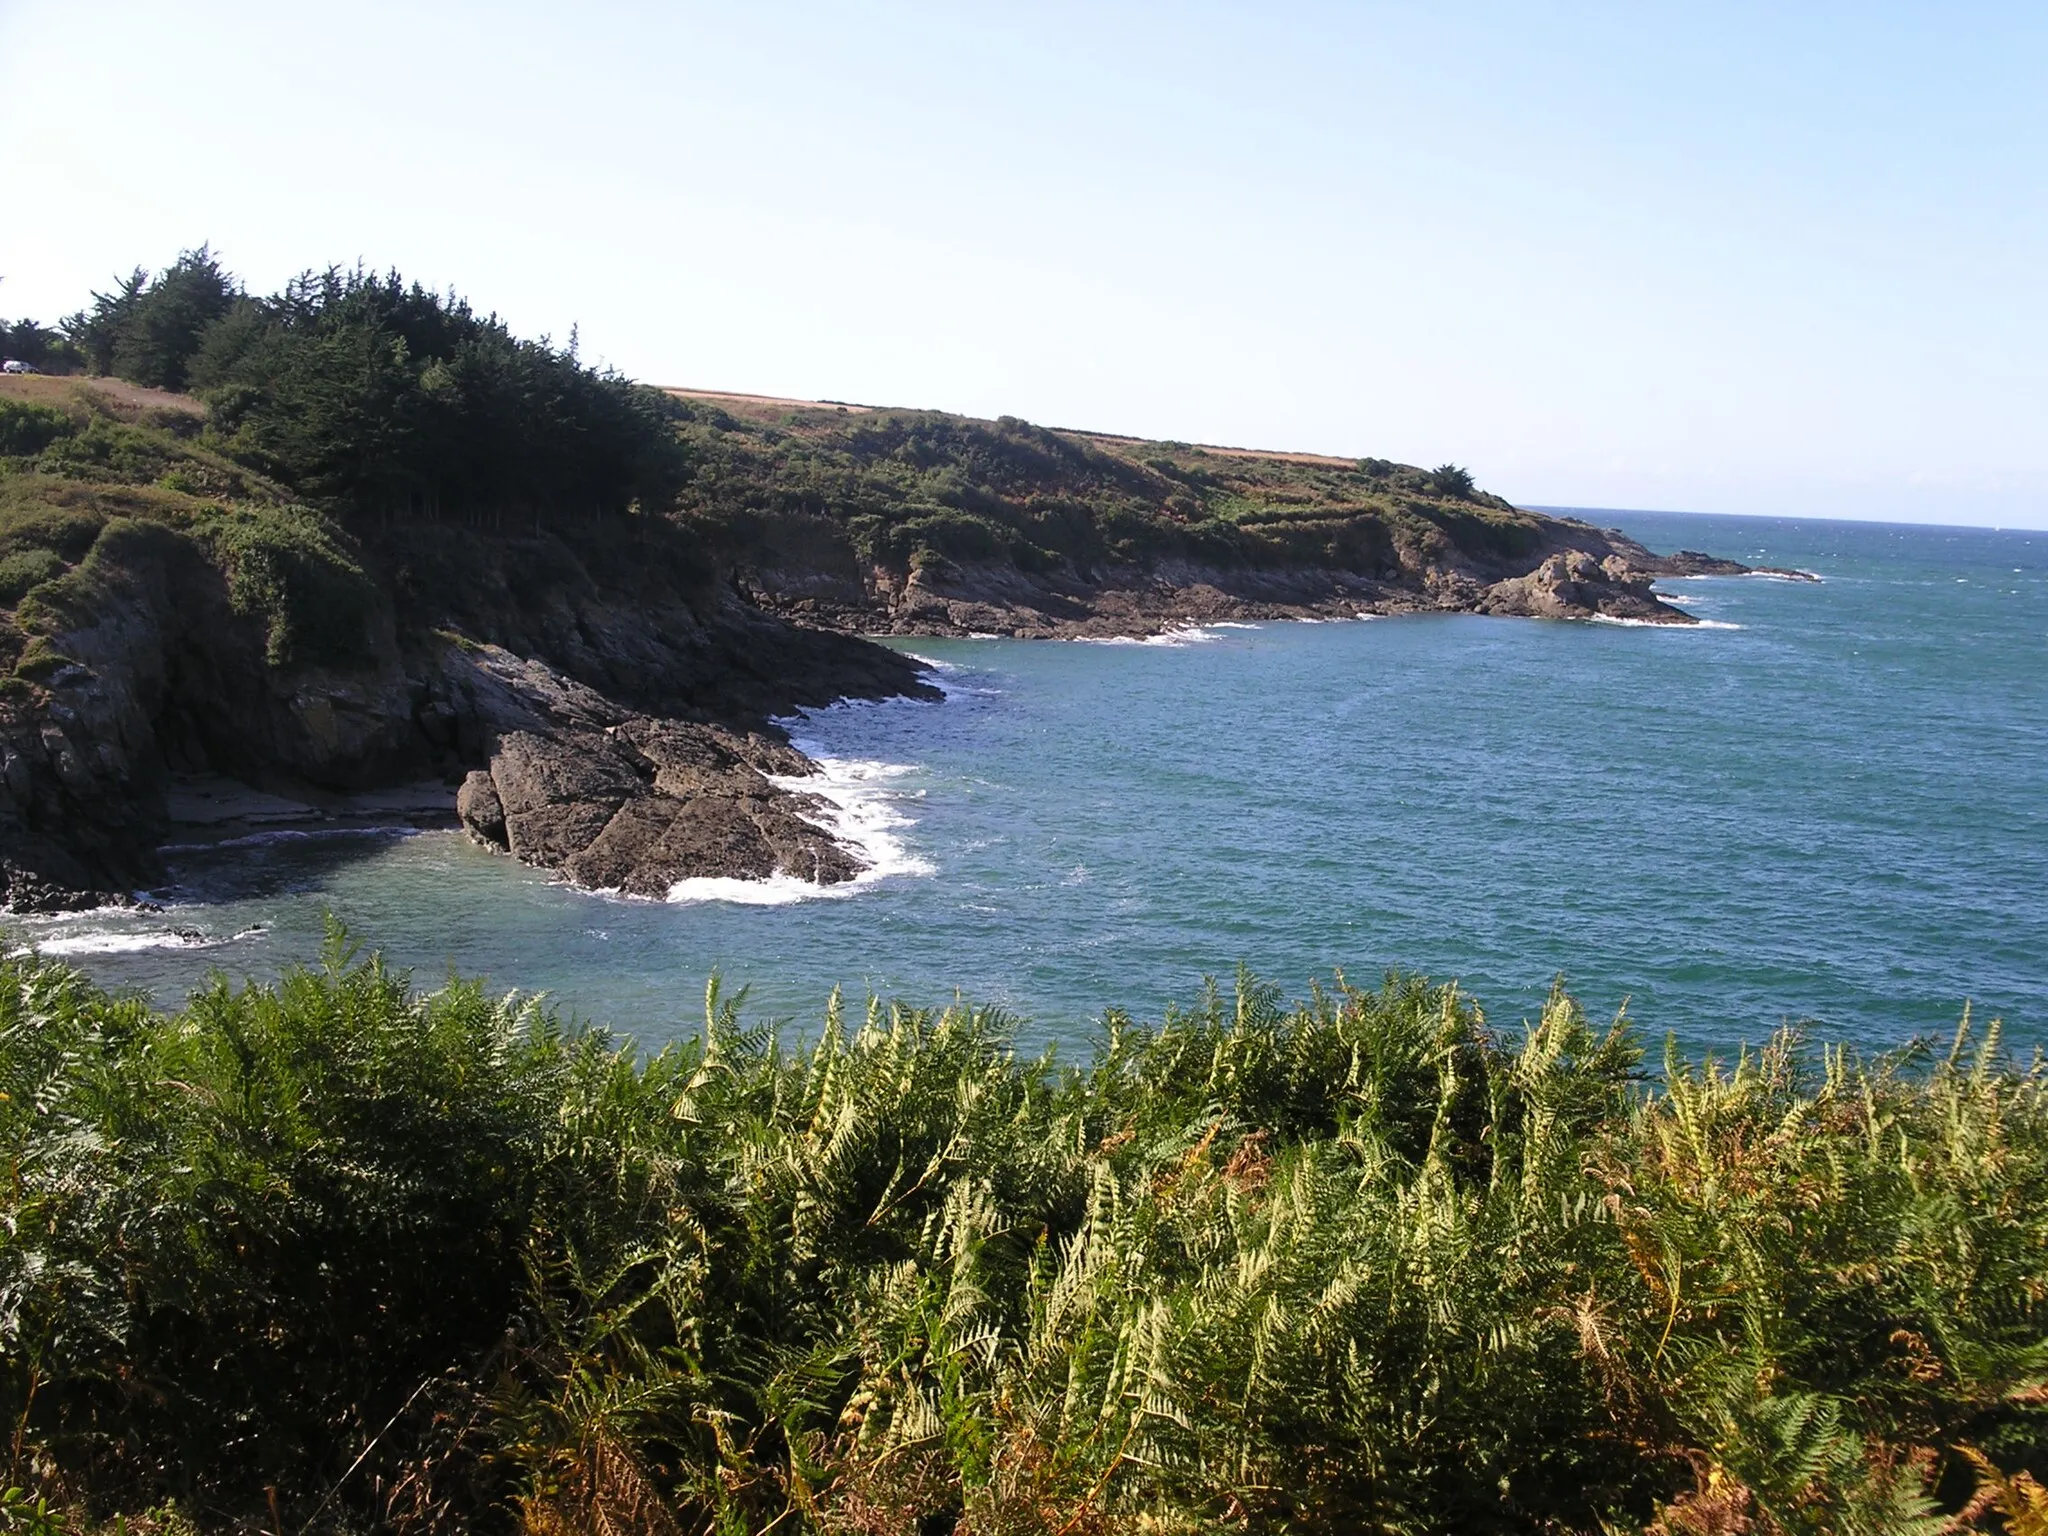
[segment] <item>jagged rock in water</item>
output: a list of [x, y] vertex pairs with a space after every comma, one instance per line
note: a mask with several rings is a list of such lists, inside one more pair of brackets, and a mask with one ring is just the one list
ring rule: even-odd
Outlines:
[[1478, 604], [1480, 611], [1493, 614], [1582, 619], [1598, 616], [1671, 624], [1694, 624], [1698, 620], [1658, 598], [1652, 590], [1653, 576], [1640, 571], [1618, 554], [1599, 559], [1584, 551], [1573, 550], [1550, 555], [1528, 574], [1499, 581], [1488, 588]]
[[816, 823], [824, 804], [774, 781], [813, 771], [802, 754], [760, 735], [627, 711], [543, 666], [488, 646], [455, 652], [447, 662], [449, 688], [462, 702], [455, 708], [474, 717], [486, 742], [489, 768], [469, 774], [457, 796], [458, 814], [474, 838], [535, 865], [557, 869], [577, 886], [659, 899], [681, 880], [697, 877], [766, 878], [779, 874], [826, 884], [851, 879], [863, 865]]

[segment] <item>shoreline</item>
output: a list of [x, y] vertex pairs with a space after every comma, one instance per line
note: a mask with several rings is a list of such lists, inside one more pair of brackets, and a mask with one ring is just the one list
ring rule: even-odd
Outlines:
[[[433, 780], [339, 796], [301, 788], [297, 800], [218, 775], [183, 775], [173, 782], [168, 833], [154, 853], [197, 852], [280, 838], [461, 831], [493, 852], [509, 853], [504, 844], [482, 835], [462, 817], [459, 787]], [[562, 869], [539, 865], [569, 889], [593, 897], [659, 904], [716, 901], [763, 905], [851, 896], [893, 875], [926, 873], [923, 859], [876, 852], [871, 835], [848, 830], [849, 807], [843, 795], [823, 791], [833, 774], [833, 758], [798, 740], [805, 718], [801, 713], [764, 722], [780, 741], [780, 771], [761, 775], [776, 793], [788, 796], [794, 816], [847, 854], [847, 871], [837, 879], [816, 881], [780, 868], [761, 874], [683, 874], [661, 893], [579, 882]], [[1277, 624], [1358, 623], [1427, 615], [1501, 617], [1480, 610], [1409, 603], [1368, 610], [1344, 600], [1317, 605], [1232, 603], [1220, 614], [1213, 603], [1155, 608], [1135, 623], [1136, 615], [1099, 616], [1038, 634], [932, 627], [862, 630], [864, 637], [880, 641], [1003, 639], [1098, 645], [1184, 645], [1218, 637], [1205, 631]], [[943, 702], [948, 691], [940, 675], [949, 665], [899, 649], [938, 697], [902, 692], [868, 702]], [[1740, 628], [1709, 619], [1674, 623], [1594, 615], [1564, 621], [1685, 630]], [[33, 914], [46, 917], [152, 909], [154, 894], [140, 891], [96, 906]], [[821, 708], [861, 701], [858, 695], [844, 695]]]
[[[852, 894], [895, 872], [843, 824], [847, 808], [819, 789], [829, 777], [828, 765], [790, 740], [793, 717], [768, 717], [752, 749], [728, 732], [634, 716], [613, 707], [610, 724], [593, 733], [584, 719], [573, 732], [521, 730], [513, 733], [554, 765], [540, 769], [546, 779], [560, 778], [564, 761], [619, 750], [644, 761], [640, 748], [620, 737], [685, 730], [699, 738], [683, 749], [694, 760], [709, 746], [722, 763], [685, 794], [701, 802], [707, 794], [733, 807], [727, 816], [757, 838], [765, 828], [755, 804], [764, 793], [776, 808], [773, 830], [762, 846], [776, 867], [699, 867], [693, 856], [669, 857], [653, 880], [582, 878], [571, 862], [533, 856], [549, 850], [515, 848], [503, 815], [478, 806], [498, 796], [490, 770], [471, 770], [466, 780], [418, 779], [386, 788], [334, 793], [295, 783], [279, 794], [221, 774], [176, 774], [166, 796], [164, 835], [148, 847], [153, 858], [275, 837], [460, 830], [485, 847], [539, 868], [584, 894], [650, 901], [734, 900], [766, 905], [756, 894], [800, 884], [793, 901]], [[1411, 592], [1344, 587], [1327, 595], [1252, 596], [1199, 582], [1187, 587], [1103, 587], [1061, 615], [1015, 605], [997, 609], [982, 597], [948, 599], [929, 592], [897, 612], [838, 615], [837, 633], [872, 641], [988, 638], [1099, 644], [1185, 644], [1175, 636], [1219, 626], [1370, 621], [1424, 615], [1532, 617], [1648, 628], [1724, 628], [1660, 601], [1650, 617], [1588, 610], [1546, 616], [1501, 611], [1471, 602], [1469, 590], [1442, 593], [1435, 601]], [[156, 897], [146, 889], [70, 893], [46, 905], [16, 905], [23, 915], [151, 909]], [[900, 650], [913, 667], [916, 688], [889, 693], [890, 700], [943, 697], [937, 665]], [[536, 666], [487, 646], [470, 655], [483, 671], [533, 678]], [[1672, 573], [1657, 579], [1738, 576], [1817, 581], [1816, 576], [1741, 568]], [[563, 687], [593, 697], [555, 673], [522, 701], [529, 707]], [[802, 852], [821, 879], [790, 870], [780, 854]], [[776, 614], [800, 625], [826, 627], [813, 612]], [[547, 797], [573, 812], [579, 770], [571, 767], [568, 801]], [[846, 692], [831, 704], [871, 696]], [[541, 725], [529, 717], [502, 724]]]

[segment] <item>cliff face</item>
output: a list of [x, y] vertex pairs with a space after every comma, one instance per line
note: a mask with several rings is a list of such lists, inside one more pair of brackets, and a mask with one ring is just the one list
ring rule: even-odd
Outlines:
[[338, 792], [392, 781], [421, 765], [389, 608], [365, 613], [356, 666], [281, 671], [267, 663], [263, 622], [235, 611], [223, 573], [198, 542], [166, 527], [119, 519], [105, 528], [63, 592], [40, 602], [35, 649], [47, 656], [38, 687], [11, 689], [0, 704], [0, 873], [10, 907], [85, 906], [145, 884], [160, 871], [152, 850], [167, 830], [167, 790], [175, 773], [212, 770], [258, 786], [307, 785]]
[[[1544, 518], [1515, 551], [1445, 539], [1381, 540], [1367, 517], [1364, 527], [1344, 530], [1321, 546], [1278, 558], [1265, 550], [1231, 561], [1166, 554], [1084, 567], [1068, 562], [1033, 571], [1008, 560], [957, 561], [938, 556], [899, 566], [863, 562], [851, 542], [818, 518], [792, 529], [757, 525], [754, 542], [733, 552], [737, 579], [755, 605], [803, 623], [869, 634], [998, 634], [1024, 638], [1141, 636], [1189, 623], [1426, 612], [1471, 612], [1545, 618], [1621, 618], [1682, 625], [1696, 621], [1651, 590], [1657, 575], [1693, 573], [1612, 530]], [[1726, 574], [1746, 569], [1731, 562], [1714, 562]]]
[[[850, 410], [795, 402], [693, 397], [682, 431], [701, 466], [683, 501], [757, 604], [803, 622], [871, 633], [998, 633], [1025, 637], [1142, 634], [1181, 622], [1447, 610], [1692, 622], [1648, 590], [1652, 578], [1678, 569], [1617, 532], [1527, 511], [1473, 488], [1463, 473], [1362, 460], [1161, 443], [916, 412]], [[1551, 558], [1587, 556], [1566, 570]]]
[[[430, 778], [447, 784], [450, 820], [465, 776], [464, 820], [481, 839], [584, 885], [658, 897], [687, 875], [850, 877], [859, 868], [815, 823], [817, 806], [773, 781], [812, 771], [766, 722], [768, 715], [849, 695], [931, 692], [911, 660], [846, 636], [799, 631], [707, 581], [686, 547], [621, 539], [602, 529], [581, 552], [559, 539], [487, 539], [446, 529], [364, 550], [368, 579], [338, 665], [279, 664], [263, 617], [237, 611], [228, 576], [202, 541], [168, 526], [118, 519], [105, 525], [81, 564], [36, 604], [41, 680], [0, 698], [0, 879], [10, 908], [43, 910], [101, 904], [158, 881], [172, 787], [182, 774], [221, 775], [304, 803], [331, 805], [351, 793]], [[616, 586], [603, 579], [607, 564], [630, 565], [634, 578]]]

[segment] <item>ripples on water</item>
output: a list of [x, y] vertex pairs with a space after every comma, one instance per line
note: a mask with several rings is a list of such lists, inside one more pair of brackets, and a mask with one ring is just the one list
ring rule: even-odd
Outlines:
[[1451, 617], [1308, 625], [1220, 626], [1142, 646], [918, 640], [910, 648], [944, 665], [946, 702], [836, 706], [796, 725], [798, 741], [826, 759], [834, 822], [877, 854], [878, 875], [832, 901], [787, 884], [738, 891], [687, 881], [669, 905], [586, 897], [450, 834], [277, 837], [177, 855], [173, 911], [20, 922], [18, 929], [109, 982], [174, 997], [216, 969], [262, 976], [316, 953], [326, 910], [430, 981], [455, 968], [506, 988], [549, 989], [568, 1008], [656, 1040], [695, 1027], [707, 973], [752, 986], [756, 1014], [813, 1021], [833, 983], [931, 1002], [962, 992], [1028, 1017], [1026, 1036], [1084, 1049], [1091, 1020], [1112, 1003], [1149, 1017], [1240, 961], [1297, 992], [1338, 965], [1366, 980], [1391, 963], [1463, 979], [1499, 1023], [1526, 1016], [1558, 972], [1599, 1011], [1619, 1006], [1694, 1045], [1756, 1040], [1789, 1017], [1874, 1045], [1950, 1028], [1966, 999], [2006, 1016], [2015, 1041], [2048, 1041], [2048, 534], [1608, 513], [1655, 548], [1690, 547], [1821, 572], [1823, 586], [1725, 577], [1665, 584], [1712, 625], [1690, 630]]

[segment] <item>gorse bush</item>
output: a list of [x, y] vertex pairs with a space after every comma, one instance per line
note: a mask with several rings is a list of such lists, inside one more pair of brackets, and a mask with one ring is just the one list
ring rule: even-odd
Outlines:
[[289, 506], [278, 508], [236, 508], [206, 519], [198, 528], [227, 578], [231, 606], [238, 613], [261, 618], [265, 627], [267, 661], [274, 666], [317, 665], [344, 667], [360, 663], [370, 650], [366, 630], [377, 603], [377, 593], [339, 529], [306, 508]]
[[262, 989], [219, 982], [167, 1016], [21, 953], [0, 965], [0, 1391], [15, 1485], [74, 1523], [174, 1505], [203, 1528], [703, 1532], [1453, 1531], [1880, 1532], [2026, 1528], [2048, 1456], [2048, 1115], [2041, 1068], [2012, 1065], [1992, 1029], [1874, 1063], [1782, 1036], [1729, 1065], [1669, 1059], [1647, 1084], [1631, 1027], [1595, 1030], [1561, 992], [1526, 1029], [1496, 1033], [1457, 990], [1398, 977], [1369, 992], [1340, 983], [1291, 1009], [1248, 979], [1150, 1027], [1111, 1013], [1088, 1066], [1020, 1058], [998, 1013], [834, 1005], [808, 1045], [746, 1027], [713, 988], [702, 1037], [651, 1055], [465, 982], [426, 993], [336, 941], [324, 966]]

